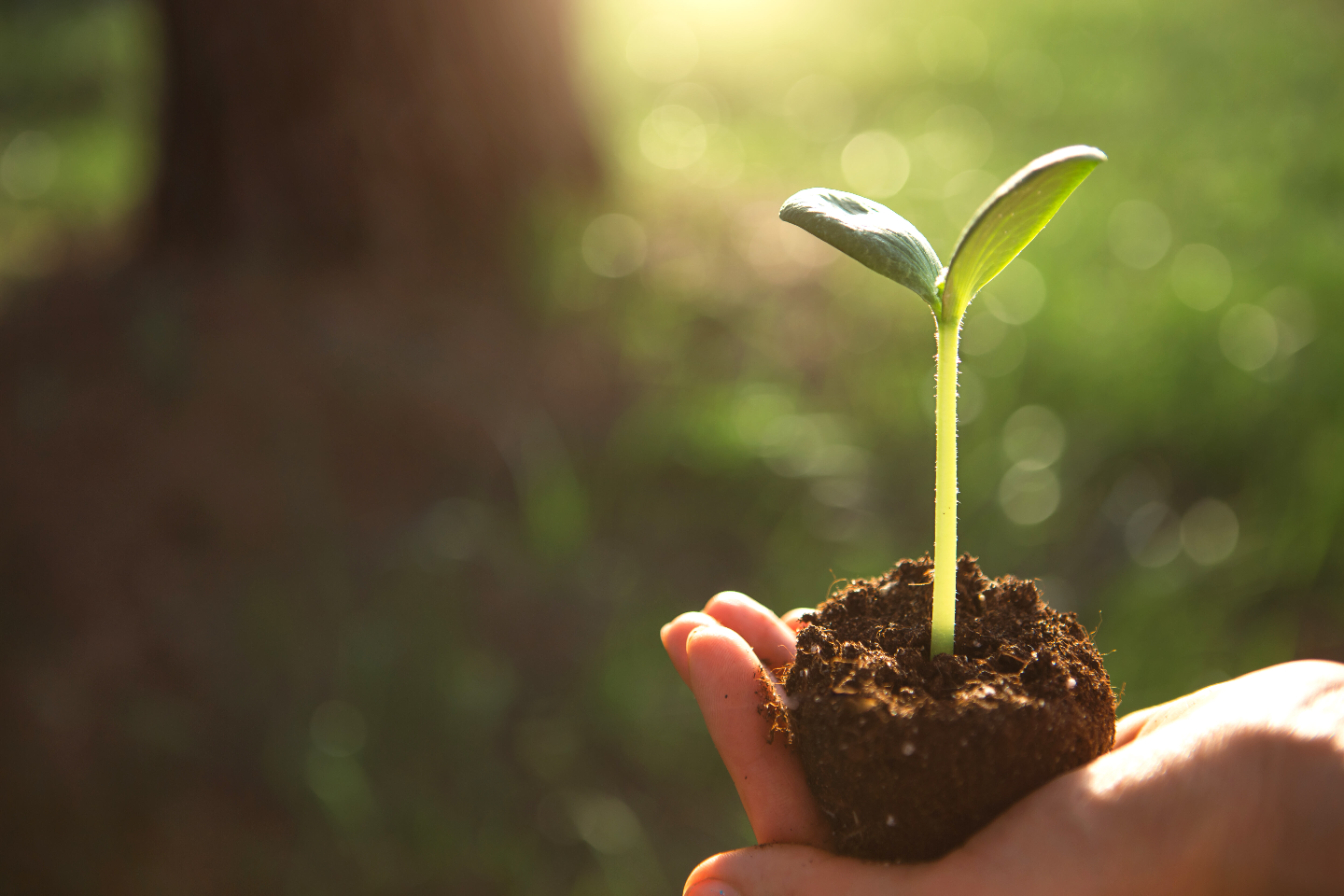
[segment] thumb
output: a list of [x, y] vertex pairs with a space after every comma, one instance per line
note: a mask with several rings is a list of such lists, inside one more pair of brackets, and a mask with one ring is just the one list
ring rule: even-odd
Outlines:
[[837, 896], [888, 896], [899, 892], [903, 896], [918, 896], [968, 892], [958, 888], [941, 865], [890, 865], [840, 857], [812, 847], [774, 844], [738, 850], [713, 856], [700, 864], [688, 878], [683, 896], [816, 896], [821, 893]]

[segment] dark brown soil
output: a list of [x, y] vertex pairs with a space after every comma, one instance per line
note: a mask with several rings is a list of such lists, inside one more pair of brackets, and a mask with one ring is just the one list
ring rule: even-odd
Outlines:
[[928, 861], [951, 851], [1030, 791], [1109, 750], [1114, 740], [1115, 702], [1101, 658], [1075, 615], [1053, 611], [1040, 598], [1035, 583], [1010, 577], [987, 581], [972, 557], [959, 560], [955, 654], [929, 658], [932, 562], [904, 560], [880, 578], [854, 581], [844, 592], [822, 604], [799, 635], [797, 660], [781, 672], [787, 711], [772, 701], [766, 711], [798, 751], [810, 788], [831, 824], [835, 850], [845, 855], [888, 861]]

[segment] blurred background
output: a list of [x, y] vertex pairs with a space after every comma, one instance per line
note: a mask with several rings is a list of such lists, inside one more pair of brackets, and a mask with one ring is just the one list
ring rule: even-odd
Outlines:
[[873, 575], [932, 546], [933, 326], [920, 300], [774, 218], [782, 199], [810, 185], [849, 189], [886, 202], [924, 231], [945, 261], [967, 216], [1003, 178], [1048, 149], [1089, 142], [1110, 155], [1033, 245], [973, 304], [963, 336], [961, 542], [989, 574], [1039, 578], [1048, 599], [1094, 627], [1126, 712], [1294, 656], [1344, 659], [1344, 311], [1343, 11], [1328, 1], [909, 3], [902, 0], [410, 0], [396, 5], [320, 0], [0, 0], [0, 831], [6, 892], [669, 894], [706, 854], [750, 843], [750, 832], [693, 704], [657, 644], [658, 625], [725, 588], [746, 591], [777, 610], [820, 602], [837, 579]]

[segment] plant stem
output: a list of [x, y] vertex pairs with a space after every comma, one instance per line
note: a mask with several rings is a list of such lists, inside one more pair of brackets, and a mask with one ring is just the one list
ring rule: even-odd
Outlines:
[[945, 322], [939, 319], [937, 329], [936, 400], [935, 533], [931, 657], [943, 653], [953, 653], [957, 570], [957, 485], [956, 412], [959, 333], [961, 321]]

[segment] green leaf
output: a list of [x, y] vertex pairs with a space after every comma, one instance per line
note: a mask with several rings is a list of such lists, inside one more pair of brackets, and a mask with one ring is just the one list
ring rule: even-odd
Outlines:
[[881, 274], [910, 289], [938, 310], [940, 305], [936, 282], [943, 267], [929, 242], [911, 223], [882, 204], [851, 193], [820, 188], [799, 191], [784, 203], [780, 211], [780, 219], [798, 226]]
[[945, 320], [949, 323], [959, 319], [974, 296], [1035, 238], [1074, 190], [1106, 157], [1099, 149], [1086, 146], [1071, 146], [1054, 151], [1031, 162], [1006, 181], [981, 206], [963, 231], [953, 252], [942, 291], [943, 307], [949, 315]]

